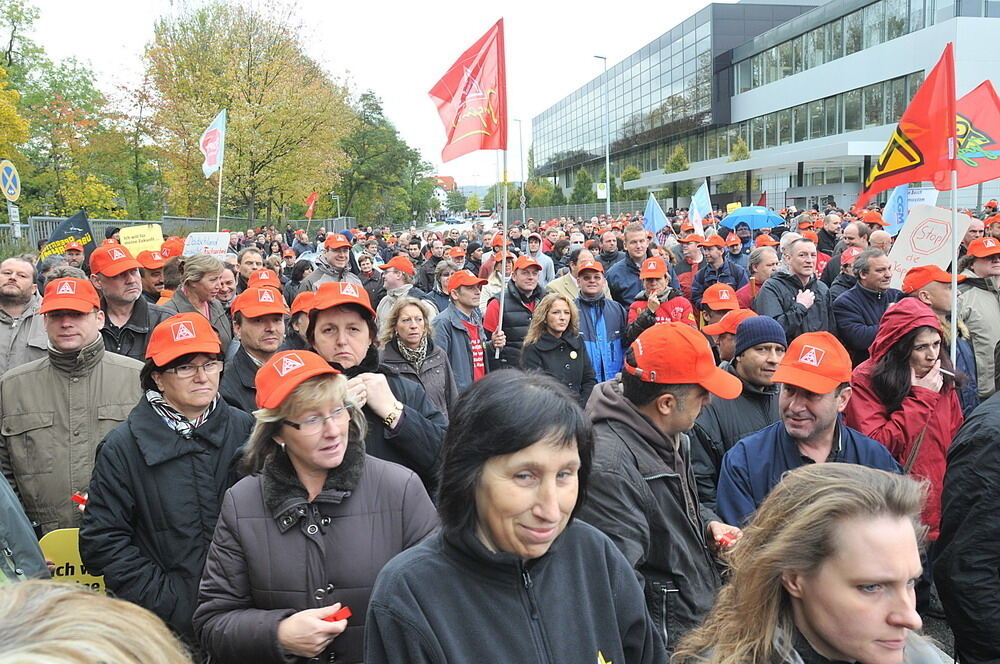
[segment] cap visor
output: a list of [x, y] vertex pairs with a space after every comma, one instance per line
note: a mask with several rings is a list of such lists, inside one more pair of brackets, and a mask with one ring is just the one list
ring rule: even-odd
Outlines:
[[733, 334], [720, 320], [719, 322], [708, 325], [702, 328], [702, 333], [713, 336], [728, 332]]
[[740, 395], [743, 389], [741, 380], [733, 375], [725, 371], [718, 368], [714, 368], [707, 378], [697, 382], [703, 387], [717, 397], [724, 399], [734, 399]]
[[39, 309], [39, 313], [46, 313], [63, 310], [84, 313], [88, 313], [94, 310], [97, 305], [90, 301], [83, 299], [64, 295], [53, 298], [43, 299], [42, 303]]
[[248, 306], [233, 311], [233, 313], [240, 312], [245, 318], [256, 318], [268, 315], [274, 315], [279, 314], [284, 315], [288, 313], [287, 309], [280, 303], [277, 302], [269, 305], [265, 304]]
[[776, 383], [787, 383], [817, 394], [828, 394], [838, 387], [840, 383], [834, 379], [818, 375], [812, 372], [788, 365], [779, 365], [772, 379]]
[[105, 276], [113, 277], [132, 269], [137, 269], [143, 266], [136, 260], [134, 259], [127, 259], [118, 261], [109, 265], [99, 273]]
[[309, 379], [318, 375], [339, 373], [332, 367], [312, 367], [296, 375], [294, 379], [288, 379], [281, 381], [277, 387], [264, 399], [259, 400], [257, 404], [260, 408], [272, 409], [278, 407], [291, 392], [304, 382]]
[[179, 344], [174, 344], [150, 357], [156, 366], [161, 367], [182, 356], [190, 354], [198, 354], [202, 353], [217, 354], [221, 353], [221, 345], [219, 341], [205, 340], [196, 342]]

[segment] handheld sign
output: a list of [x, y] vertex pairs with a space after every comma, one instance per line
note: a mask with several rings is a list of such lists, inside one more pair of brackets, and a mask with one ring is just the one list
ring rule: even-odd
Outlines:
[[[910, 268], [921, 265], [935, 265], [946, 270], [951, 262], [951, 210], [927, 205], [917, 205], [911, 211], [900, 231], [888, 255], [892, 265], [892, 279], [889, 286], [897, 289], [901, 288], [904, 276]], [[957, 213], [957, 233], [959, 238], [963, 238], [972, 220], [968, 215]]]
[[99, 592], [105, 592], [105, 586], [103, 577], [95, 576], [89, 573], [81, 560], [79, 549], [79, 529], [74, 527], [69, 529], [58, 529], [50, 532], [43, 536], [39, 543], [44, 556], [55, 563], [54, 580], [79, 583]]
[[119, 234], [120, 242], [135, 256], [144, 251], [159, 251], [164, 240], [160, 224], [145, 224], [121, 228]]
[[184, 256], [188, 256], [201, 253], [205, 253], [218, 256], [223, 255], [227, 253], [230, 239], [230, 233], [202, 232], [188, 234], [185, 243], [183, 253]]

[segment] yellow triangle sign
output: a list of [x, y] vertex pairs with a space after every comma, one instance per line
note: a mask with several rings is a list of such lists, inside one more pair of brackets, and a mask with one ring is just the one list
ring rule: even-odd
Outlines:
[[919, 148], [906, 135], [898, 125], [884, 150], [872, 168], [865, 182], [865, 190], [869, 189], [873, 183], [880, 179], [913, 169], [923, 165], [924, 158]]

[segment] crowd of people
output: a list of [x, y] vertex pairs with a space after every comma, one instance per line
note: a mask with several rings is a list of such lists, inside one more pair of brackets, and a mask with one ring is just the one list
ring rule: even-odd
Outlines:
[[[571, 219], [392, 232], [388, 227], [313, 232], [270, 226], [231, 233], [227, 254], [184, 254], [184, 238], [166, 237], [159, 251], [130, 252], [112, 227], [96, 249], [71, 243], [56, 257], [14, 256], [0, 262], [0, 578], [15, 582], [0, 588], [0, 650], [37, 652], [38, 629], [22, 615], [59, 614], [56, 604], [86, 603], [86, 593], [52, 588], [38, 538], [57, 529], [78, 528], [81, 560], [116, 599], [94, 605], [130, 624], [167, 624], [144, 630], [163, 661], [350, 662], [584, 661], [611, 662], [940, 662], [943, 654], [919, 634], [923, 616], [946, 618], [962, 663], [1000, 660], [1000, 564], [995, 554], [1000, 475], [997, 357], [1000, 349], [1000, 217], [992, 200], [962, 240], [957, 311], [952, 311], [951, 273], [936, 264], [911, 266], [898, 289], [892, 288], [891, 238], [877, 209], [781, 210], [781, 224], [756, 229], [720, 214], [697, 227], [683, 210], [670, 210], [666, 227], [648, 231], [640, 214]], [[115, 635], [104, 647], [141, 654], [140, 635]], [[116, 631], [107, 619], [94, 629]]]

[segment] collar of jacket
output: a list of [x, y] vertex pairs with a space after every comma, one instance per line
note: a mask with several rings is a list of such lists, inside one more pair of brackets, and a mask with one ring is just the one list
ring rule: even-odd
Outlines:
[[388, 288], [386, 292], [387, 296], [393, 299], [397, 299], [404, 296], [413, 288], [413, 284], [408, 283], [395, 288], [389, 289]]
[[873, 290], [863, 286], [860, 282], [856, 282], [854, 287], [860, 292], [871, 299], [878, 301], [880, 301], [887, 296], [888, 290], [882, 291]]
[[226, 365], [224, 370], [235, 372], [241, 385], [246, 388], [255, 390], [255, 379], [257, 371], [259, 367], [248, 353], [245, 348], [241, 346], [237, 351], [232, 359]]
[[543, 352], [556, 350], [560, 345], [565, 344], [575, 351], [580, 351], [583, 345], [582, 339], [579, 334], [575, 334], [564, 333], [562, 337], [556, 337], [548, 332], [544, 332], [535, 343], [536, 347]]
[[[150, 332], [148, 302], [145, 297], [140, 296], [133, 304], [132, 310], [129, 318], [121, 328], [127, 328], [141, 334]], [[101, 300], [101, 309], [105, 312], [106, 318], [105, 327], [109, 323], [106, 300], [102, 295]]]
[[970, 268], [960, 273], [967, 277], [964, 283], [976, 288], [987, 291], [996, 295], [999, 290], [996, 281], [990, 277], [980, 277]]
[[721, 368], [740, 379], [743, 385], [743, 395], [751, 394], [758, 397], [771, 398], [777, 394], [779, 389], [777, 384], [762, 387], [752, 384], [739, 375], [731, 361], [725, 361], [719, 364]]
[[[508, 552], [495, 552], [488, 549], [476, 535], [476, 525], [471, 528], [463, 529], [446, 528], [441, 532], [445, 547], [445, 554], [451, 557], [464, 566], [473, 570], [479, 576], [508, 583], [513, 575], [521, 583], [520, 574], [541, 565], [559, 550], [565, 530], [554, 540], [546, 553], [537, 558], [526, 561], [516, 554]], [[567, 529], [573, 524], [572, 517], [567, 524]]]
[[386, 373], [379, 361], [379, 351], [374, 343], [370, 345], [366, 355], [359, 364], [349, 368], [344, 368], [335, 362], [328, 363], [347, 377], [348, 379], [353, 378], [363, 373]]
[[[261, 474], [261, 486], [265, 505], [277, 523], [279, 530], [283, 533], [293, 527], [307, 512], [303, 507], [309, 504], [308, 493], [299, 479], [285, 450], [281, 448], [265, 461]], [[356, 436], [356, 430], [351, 426], [352, 435], [341, 464], [329, 470], [322, 490], [312, 502], [339, 504], [355, 490], [364, 470], [365, 458], [365, 447], [363, 437]]]
[[72, 376], [88, 375], [100, 362], [105, 352], [103, 336], [99, 334], [95, 340], [78, 351], [66, 353], [57, 350], [49, 343], [47, 350], [51, 365], [59, 372]]
[[620, 379], [615, 379], [604, 384], [597, 400], [602, 402], [601, 413], [592, 413], [592, 420], [603, 421], [613, 429], [625, 426], [632, 434], [619, 435], [636, 459], [636, 466], [642, 476], [647, 479], [665, 474], [675, 474], [675, 458], [678, 453], [678, 448], [687, 445], [687, 438], [685, 434], [679, 434], [672, 438], [661, 432], [646, 415], [642, 414], [635, 405], [623, 395]]
[[526, 306], [527, 302], [539, 302], [545, 295], [544, 289], [538, 284], [527, 298], [526, 298], [521, 291], [517, 287], [511, 278], [507, 283], [507, 292], [512, 298], [516, 298], [516, 301]]
[[459, 330], [466, 330], [463, 320], [475, 325], [481, 325], [482, 317], [478, 307], [474, 308], [472, 314], [467, 316], [459, 310], [452, 301], [445, 311], [440, 313], [435, 319], [448, 321], [453, 327]]
[[221, 399], [202, 425], [194, 429], [189, 439], [171, 430], [143, 395], [128, 417], [129, 428], [139, 450], [147, 466], [155, 466], [169, 461], [189, 453], [197, 453], [207, 445], [217, 448], [221, 446], [225, 439], [229, 420], [229, 406]]

